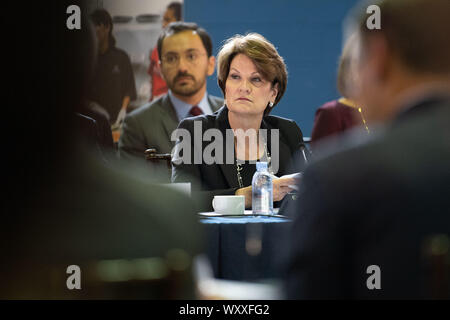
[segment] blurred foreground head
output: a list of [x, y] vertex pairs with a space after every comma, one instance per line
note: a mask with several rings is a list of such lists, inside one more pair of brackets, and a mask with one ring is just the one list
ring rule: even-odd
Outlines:
[[[16, 299], [91, 298], [168, 298], [192, 295], [189, 267], [191, 257], [198, 247], [198, 225], [191, 202], [185, 195], [172, 192], [164, 187], [144, 184], [130, 178], [119, 169], [106, 167], [79, 144], [75, 113], [83, 103], [95, 61], [96, 45], [94, 28], [87, 22], [88, 15], [82, 11], [81, 30], [71, 30], [66, 27], [68, 15], [66, 10], [73, 2], [54, 0], [45, 3], [31, 3], [23, 13], [23, 20], [31, 23], [39, 19], [32, 27], [26, 26], [29, 37], [25, 44], [21, 38], [22, 30], [15, 29], [8, 33], [11, 39], [5, 39], [6, 46], [14, 48], [11, 66], [16, 67], [11, 80], [14, 85], [7, 93], [10, 99], [4, 112], [4, 122], [12, 126], [2, 133], [3, 146], [7, 152], [6, 191], [2, 211], [7, 212], [0, 225], [0, 247], [2, 254], [0, 261], [0, 298]], [[68, 290], [66, 267], [77, 264], [81, 269], [83, 290]], [[24, 78], [36, 80], [24, 88], [20, 85]], [[83, 10], [83, 3], [77, 3]]]
[[[450, 43], [448, 36], [450, 29], [448, 21], [450, 14], [450, 0], [380, 0], [376, 1], [365, 2], [355, 10], [350, 18], [350, 28], [358, 32], [360, 44], [359, 56], [357, 69], [359, 81], [357, 99], [359, 104], [365, 107], [366, 113], [370, 121], [381, 122], [389, 120], [399, 111], [394, 108], [401, 105], [405, 97], [420, 93], [427, 87], [440, 88], [444, 91], [449, 91], [450, 67]], [[377, 5], [380, 10], [380, 29], [369, 29], [367, 22], [371, 14], [365, 13], [369, 5]]]
[[355, 90], [357, 90], [357, 85], [359, 82], [357, 76], [356, 68], [357, 56], [359, 49], [358, 47], [359, 43], [358, 38], [356, 33], [354, 33], [350, 36], [349, 36], [345, 43], [339, 60], [337, 76], [337, 88], [342, 97], [349, 99], [353, 99], [355, 94]]

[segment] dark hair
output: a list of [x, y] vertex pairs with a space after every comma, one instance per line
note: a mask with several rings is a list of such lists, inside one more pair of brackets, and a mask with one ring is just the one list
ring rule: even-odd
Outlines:
[[109, 26], [110, 27], [109, 36], [109, 46], [114, 47], [116, 43], [116, 41], [113, 35], [112, 36], [113, 27], [113, 23], [112, 18], [108, 11], [107, 11], [103, 9], [97, 9], [93, 12], [92, 12], [90, 16], [92, 21], [95, 26], [103, 25], [107, 27]]
[[361, 42], [364, 47], [370, 37], [377, 34], [383, 36], [386, 40], [389, 47], [405, 66], [412, 71], [420, 73], [431, 73], [447, 75], [450, 73], [450, 43], [447, 32], [449, 23], [450, 11], [450, 0], [376, 0], [378, 1], [371, 0], [370, 4], [375, 4], [380, 8], [381, 16], [381, 29], [375, 29], [371, 30], [367, 28], [366, 23], [368, 16], [365, 11], [365, 7], [358, 8], [354, 11], [357, 15], [355, 20], [361, 37]]
[[167, 10], [168, 9], [174, 10], [173, 11], [176, 21], [181, 21], [182, 19], [182, 4], [179, 2], [172, 2], [167, 6]]
[[163, 40], [167, 37], [180, 32], [190, 30], [194, 31], [198, 34], [202, 41], [203, 45], [207, 52], [209, 58], [212, 54], [212, 41], [209, 35], [206, 30], [200, 27], [195, 23], [181, 22], [183, 21], [176, 21], [178, 22], [173, 22], [168, 25], [159, 36], [157, 44], [157, 48], [159, 57], [161, 57]]

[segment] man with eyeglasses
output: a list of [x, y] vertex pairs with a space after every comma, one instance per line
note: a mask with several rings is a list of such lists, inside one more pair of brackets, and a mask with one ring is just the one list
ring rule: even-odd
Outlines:
[[124, 122], [119, 142], [120, 159], [145, 161], [144, 151], [149, 148], [155, 148], [157, 153], [171, 153], [174, 143], [170, 138], [172, 133], [177, 127], [179, 122], [185, 118], [202, 114], [211, 114], [220, 108], [223, 104], [223, 99], [216, 97], [207, 94], [207, 77], [214, 73], [215, 65], [215, 58], [212, 54], [212, 41], [207, 32], [193, 23], [175, 22], [168, 25], [159, 37], [157, 46], [160, 59], [161, 72], [169, 88], [169, 93], [135, 110], [127, 115]]

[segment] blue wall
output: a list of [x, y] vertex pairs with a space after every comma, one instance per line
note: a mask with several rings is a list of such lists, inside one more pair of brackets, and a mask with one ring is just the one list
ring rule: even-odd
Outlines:
[[[184, 0], [184, 20], [196, 22], [207, 30], [213, 39], [214, 53], [217, 53], [223, 41], [237, 33], [257, 32], [263, 35], [276, 46], [280, 54], [284, 58], [287, 65], [289, 74], [287, 90], [279, 105], [274, 109], [273, 114], [294, 119], [302, 130], [305, 136], [310, 136], [313, 123], [315, 110], [325, 102], [337, 98], [338, 94], [335, 83], [337, 64], [342, 44], [342, 23], [348, 11], [358, 1], [354, 0], [218, 0]], [[208, 80], [208, 92], [214, 95], [223, 96], [217, 84], [217, 79], [215, 75]]]

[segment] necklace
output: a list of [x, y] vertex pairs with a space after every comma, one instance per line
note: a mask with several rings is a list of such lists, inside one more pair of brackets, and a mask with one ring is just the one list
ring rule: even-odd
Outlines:
[[358, 112], [359, 112], [363, 123], [368, 134], [369, 132], [370, 134], [370, 131], [367, 125], [364, 115], [363, 115], [361, 107], [358, 107]]
[[345, 98], [340, 98], [339, 101], [340, 102], [343, 104], [356, 109], [359, 113], [364, 126], [368, 134], [370, 133], [370, 131], [368, 127], [364, 116], [361, 107], [357, 107], [354, 102], [350, 100]]
[[[236, 165], [236, 167], [237, 177], [239, 185], [239, 188], [243, 188], [244, 187], [241, 172], [243, 169], [243, 164], [239, 163], [235, 155]], [[267, 157], [268, 169], [269, 173], [271, 173], [272, 172], [271, 167], [271, 157], [269, 152], [267, 146], [266, 142], [264, 140], [264, 154], [261, 158]]]

